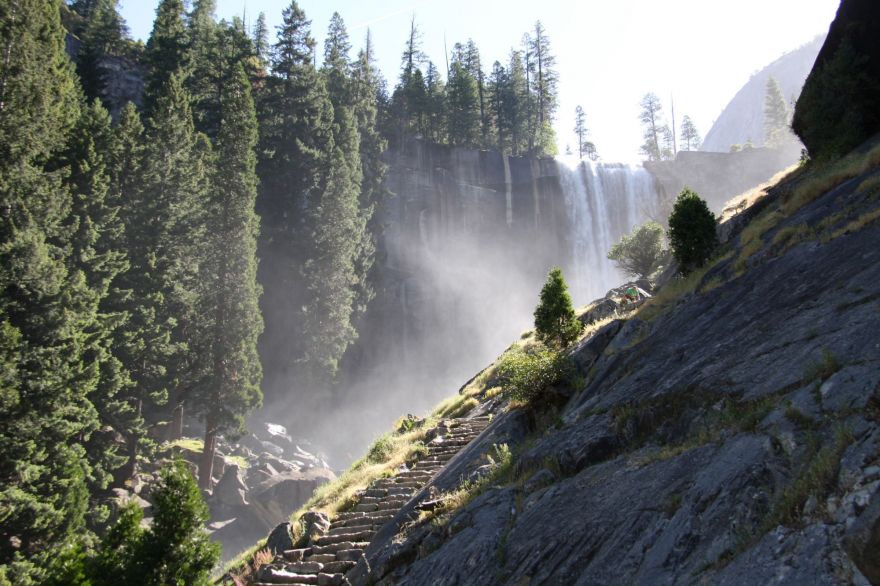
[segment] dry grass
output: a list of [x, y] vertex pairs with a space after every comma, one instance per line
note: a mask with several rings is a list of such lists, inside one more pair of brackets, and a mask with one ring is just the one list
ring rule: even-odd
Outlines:
[[[664, 313], [678, 302], [680, 298], [689, 293], [696, 292], [707, 272], [717, 265], [732, 258], [733, 253], [729, 252], [710, 261], [703, 267], [690, 273], [688, 276], [676, 279], [668, 283], [655, 294], [652, 298], [647, 300], [641, 307], [636, 310], [636, 315], [641, 319], [648, 322], [652, 321]], [[716, 288], [720, 284], [711, 287]]]
[[865, 173], [880, 165], [880, 143], [866, 152], [854, 152], [826, 166], [813, 170], [807, 178], [797, 184], [793, 191], [783, 200], [782, 209], [788, 216], [843, 183]]
[[479, 400], [468, 393], [480, 392], [475, 389], [470, 389], [461, 394], [455, 395], [446, 399], [433, 411], [432, 415], [441, 418], [455, 418], [462, 417], [480, 404]]
[[875, 174], [861, 182], [856, 191], [861, 194], [863, 193], [874, 194], [880, 193], [880, 174]]
[[867, 226], [872, 224], [880, 218], [880, 207], [869, 212], [866, 212], [830, 234], [827, 239], [829, 240], [837, 238], [846, 234], [855, 232], [862, 229]]
[[765, 197], [769, 189], [773, 187], [788, 177], [799, 169], [799, 164], [796, 163], [776, 174], [766, 182], [761, 184], [742, 194], [731, 199], [726, 203], [718, 222], [723, 222], [750, 207]]

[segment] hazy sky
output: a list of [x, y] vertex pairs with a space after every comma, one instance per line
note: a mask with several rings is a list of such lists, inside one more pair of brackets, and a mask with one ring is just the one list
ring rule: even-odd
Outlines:
[[[520, 45], [522, 36], [539, 19], [545, 25], [557, 63], [560, 79], [560, 104], [556, 126], [561, 151], [575, 140], [572, 132], [575, 106], [584, 106], [591, 135], [604, 161], [636, 161], [642, 133], [637, 119], [641, 97], [651, 90], [661, 97], [668, 116], [670, 95], [674, 97], [676, 118], [689, 114], [703, 136], [731, 98], [753, 73], [788, 51], [827, 31], [839, 4], [838, 0], [740, 0], [723, 2], [703, 0], [481, 0], [335, 0], [303, 0], [298, 2], [311, 20], [321, 55], [324, 35], [332, 12], [338, 11], [347, 24], [356, 52], [368, 27], [372, 30], [379, 67], [393, 88], [412, 14], [424, 34], [424, 51], [444, 71], [444, 34], [448, 47], [472, 37], [480, 50], [486, 71], [496, 59], [506, 64], [511, 47]], [[289, 0], [218, 0], [218, 19], [245, 14], [249, 26], [263, 10], [273, 32]], [[134, 37], [147, 40], [158, 0], [122, 0], [122, 11]]]

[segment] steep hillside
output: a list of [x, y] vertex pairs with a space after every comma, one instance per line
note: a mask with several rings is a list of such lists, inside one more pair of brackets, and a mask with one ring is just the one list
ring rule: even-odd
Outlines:
[[[685, 280], [669, 282], [654, 299], [634, 313], [622, 315], [587, 336], [571, 354], [586, 382], [516, 409], [490, 398], [477, 410], [496, 413], [489, 427], [416, 494], [376, 536], [348, 580], [353, 584], [513, 584], [818, 583], [876, 583], [880, 580], [875, 553], [880, 527], [880, 349], [874, 333], [880, 326], [880, 148], [877, 142], [830, 168], [796, 171], [753, 206], [723, 227], [726, 243], [711, 266]], [[505, 444], [513, 454], [503, 471], [487, 463], [486, 456]]]
[[529, 402], [509, 400], [498, 363], [535, 343], [528, 333], [425, 421], [405, 419], [337, 482], [323, 489], [293, 520], [273, 533], [255, 584], [669, 584], [676, 583], [749, 584], [880, 583], [876, 553], [880, 535], [880, 353], [875, 333], [880, 323], [880, 136], [835, 164], [797, 169], [720, 227], [722, 246], [709, 266], [685, 279], [673, 277], [640, 309], [625, 310], [616, 291], [588, 306], [579, 317], [588, 327], [569, 355], [577, 370]]
[[[728, 152], [732, 144], [744, 144], [750, 141], [756, 146], [764, 145], [764, 117], [763, 110], [767, 79], [772, 76], [777, 79], [786, 98], [796, 98], [800, 93], [805, 80], [810, 72], [824, 39], [821, 35], [809, 43], [784, 55], [751, 77], [725, 108], [707, 134], [701, 148], [702, 151], [719, 152]], [[794, 149], [794, 157], [797, 157], [797, 149]]]

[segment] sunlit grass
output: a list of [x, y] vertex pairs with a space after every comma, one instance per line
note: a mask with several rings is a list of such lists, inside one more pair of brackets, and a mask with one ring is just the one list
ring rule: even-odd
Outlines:
[[170, 448], [172, 449], [177, 448], [186, 451], [201, 453], [203, 450], [204, 445], [203, 440], [191, 438], [181, 438], [162, 444], [162, 447], [167, 449]]
[[832, 163], [811, 170], [807, 176], [797, 184], [791, 193], [783, 199], [782, 208], [786, 215], [790, 215], [846, 181], [866, 173], [880, 164], [880, 143], [866, 152], [853, 152]]
[[[717, 265], [732, 258], [733, 253], [729, 252], [724, 255], [711, 260], [703, 267], [692, 272], [688, 275], [674, 279], [661, 288], [654, 296], [646, 301], [637, 311], [638, 317], [647, 322], [653, 321], [672, 307], [686, 294], [696, 292], [708, 271]], [[718, 287], [719, 283], [710, 288]]]
[[727, 201], [718, 222], [723, 222], [747, 209], [765, 197], [769, 189], [773, 187], [799, 170], [800, 165], [796, 163], [789, 167], [779, 172], [767, 181]]

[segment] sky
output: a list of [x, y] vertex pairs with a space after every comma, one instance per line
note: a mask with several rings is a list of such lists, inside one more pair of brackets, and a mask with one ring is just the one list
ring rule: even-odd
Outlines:
[[[379, 67], [392, 88], [397, 79], [403, 49], [412, 16], [423, 33], [423, 49], [441, 71], [445, 70], [444, 47], [472, 38], [479, 48], [486, 73], [496, 59], [506, 64], [512, 47], [520, 48], [522, 37], [539, 19], [546, 29], [557, 64], [560, 81], [556, 129], [560, 151], [577, 144], [573, 132], [575, 107], [580, 104], [586, 111], [590, 137], [605, 162], [630, 162], [638, 160], [642, 134], [638, 119], [640, 99], [650, 91], [661, 97], [667, 117], [673, 100], [677, 122], [687, 113], [703, 136], [733, 96], [754, 74], [775, 59], [827, 31], [839, 4], [838, 0], [577, 0], [335, 0], [300, 0], [318, 44], [320, 60], [325, 32], [333, 11], [338, 11], [347, 25], [356, 54], [369, 27], [372, 33]], [[263, 11], [273, 33], [289, 0], [218, 0], [218, 19], [244, 15], [249, 27]], [[147, 40], [158, 0], [121, 0], [122, 13], [134, 37]]]

